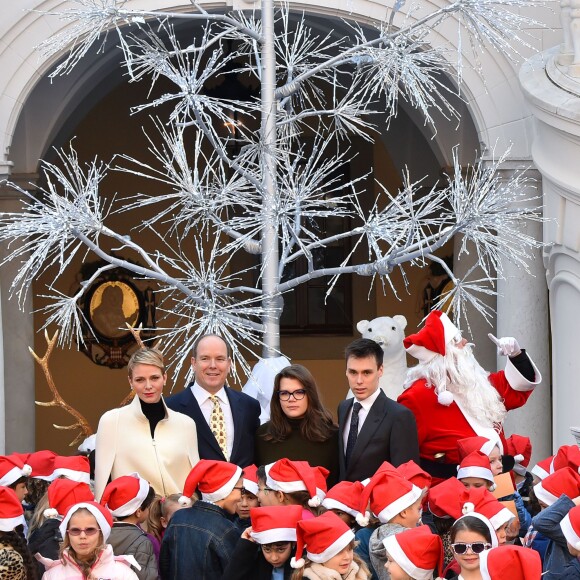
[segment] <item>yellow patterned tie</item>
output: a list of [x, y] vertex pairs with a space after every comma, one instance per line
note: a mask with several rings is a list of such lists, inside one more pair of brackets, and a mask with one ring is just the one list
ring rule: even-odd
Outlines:
[[227, 445], [227, 441], [225, 419], [219, 400], [215, 395], [211, 395], [210, 399], [214, 406], [213, 407], [210, 417], [210, 428], [218, 443], [227, 461], [228, 460]]

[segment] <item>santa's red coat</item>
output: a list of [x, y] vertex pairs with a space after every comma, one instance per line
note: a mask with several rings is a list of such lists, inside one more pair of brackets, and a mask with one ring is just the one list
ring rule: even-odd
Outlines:
[[[445, 453], [445, 463], [455, 464], [459, 463], [457, 440], [478, 435], [471, 426], [455, 402], [447, 407], [439, 403], [434, 387], [427, 386], [425, 379], [419, 379], [399, 396], [398, 402], [411, 410], [414, 414], [416, 419], [420, 452], [420, 457], [435, 462], [435, 454]], [[521, 391], [513, 389], [509, 384], [503, 370], [489, 375], [489, 381], [502, 397], [506, 410], [512, 410], [523, 406], [531, 394], [532, 390]], [[502, 430], [499, 434], [505, 447], [505, 439]]]

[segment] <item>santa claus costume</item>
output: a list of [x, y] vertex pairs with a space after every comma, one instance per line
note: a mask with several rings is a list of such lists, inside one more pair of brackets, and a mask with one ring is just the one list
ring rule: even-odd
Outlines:
[[527, 401], [533, 390], [541, 381], [541, 375], [536, 366], [513, 338], [501, 338], [489, 337], [498, 345], [498, 351], [508, 357], [505, 370], [489, 374], [477, 363], [459, 330], [443, 312], [433, 311], [427, 318], [424, 326], [419, 332], [404, 339], [406, 351], [419, 360], [419, 364], [409, 370], [404, 392], [398, 397], [398, 402], [410, 409], [416, 418], [422, 467], [434, 477], [433, 484], [456, 474], [456, 469], [459, 462], [457, 440], [480, 435], [492, 440], [499, 435], [501, 444], [505, 443], [502, 426], [507, 411], [521, 407]]

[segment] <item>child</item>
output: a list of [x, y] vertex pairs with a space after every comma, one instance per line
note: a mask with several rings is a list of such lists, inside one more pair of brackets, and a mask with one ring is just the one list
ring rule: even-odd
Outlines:
[[[481, 578], [479, 573], [480, 561], [480, 555], [485, 551], [497, 546], [497, 542], [494, 542], [495, 535], [492, 525], [485, 517], [475, 513], [471, 513], [456, 520], [451, 529], [451, 544], [460, 572], [460, 577], [464, 580], [477, 579]], [[451, 577], [447, 575], [444, 577]]]
[[563, 577], [571, 580], [580, 579], [580, 509], [578, 497], [574, 502], [576, 506], [572, 508], [560, 523], [560, 527], [565, 537], [569, 553], [573, 557], [569, 564], [563, 568]]
[[14, 491], [20, 502], [23, 502], [25, 497], [28, 492], [27, 485], [28, 477], [33, 469], [27, 464], [23, 463], [21, 459], [15, 454], [10, 456], [0, 456], [0, 486], [5, 486], [10, 488]]
[[[292, 567], [296, 568], [291, 580], [298, 580], [305, 578], [312, 580], [338, 580], [345, 578], [356, 580], [368, 580], [369, 576], [367, 568], [354, 553], [354, 533], [337, 515], [331, 512], [326, 512], [320, 516], [306, 520], [299, 521], [297, 527], [297, 544], [296, 557], [291, 560]], [[306, 547], [306, 558], [301, 557]]]
[[257, 496], [258, 492], [258, 485], [257, 468], [255, 465], [251, 465], [243, 469], [243, 483], [244, 491], [236, 509], [236, 524], [242, 529], [246, 528], [251, 525], [250, 522], [250, 510], [259, 506], [259, 501]]
[[431, 580], [436, 569], [441, 576], [441, 568], [443, 561], [443, 545], [440, 537], [432, 533], [428, 526], [420, 526], [416, 528], [406, 530], [398, 534], [390, 536], [383, 540], [387, 553], [387, 562], [385, 566], [392, 580]]
[[[480, 555], [480, 571], [482, 580], [540, 580], [542, 576], [542, 570], [541, 561], [538, 553], [532, 550], [518, 546], [506, 546], [500, 549], [495, 548], [487, 551], [483, 551]], [[562, 579], [570, 580], [571, 576], [562, 576]]]
[[406, 479], [421, 489], [425, 492], [431, 487], [432, 480], [432, 476], [417, 465], [413, 460], [411, 460], [396, 467], [396, 471]]
[[105, 489], [100, 503], [108, 508], [115, 519], [108, 542], [112, 546], [115, 555], [125, 554], [134, 556], [141, 568], [137, 573], [139, 580], [158, 580], [158, 565], [154, 553], [153, 546], [146, 534], [140, 526], [147, 520], [150, 506], [155, 496], [155, 491], [148, 483], [136, 473], [118, 478], [108, 484]]
[[290, 560], [295, 548], [296, 536], [296, 527], [302, 515], [302, 508], [297, 505], [285, 506], [261, 507], [251, 509], [251, 527], [245, 529], [233, 553], [223, 578], [229, 580], [270, 580], [274, 579], [289, 580], [293, 571], [290, 565]]
[[364, 488], [360, 482], [353, 482], [343, 481], [332, 487], [327, 493], [321, 504], [326, 510], [332, 511], [342, 519], [353, 531], [359, 527], [356, 518], [362, 516], [360, 509], [361, 498]]
[[166, 497], [156, 496], [150, 507], [149, 514], [147, 521], [147, 530], [154, 538], [161, 542], [166, 529], [174, 512], [185, 507], [178, 502], [182, 494], [172, 494]]
[[568, 549], [566, 537], [562, 532], [560, 523], [572, 508], [580, 502], [580, 475], [568, 466], [553, 473], [534, 486], [534, 491], [541, 505], [545, 507], [532, 521], [533, 528], [549, 539], [545, 554], [543, 568], [546, 573], [544, 579], [549, 580], [563, 578], [562, 572], [571, 562], [573, 558]]
[[3, 573], [2, 578], [9, 578], [35, 580], [37, 576], [35, 564], [26, 545], [22, 532], [24, 525], [24, 510], [21, 502], [11, 488], [0, 486], [0, 569]]
[[493, 475], [491, 469], [491, 465], [488, 456], [478, 451], [474, 451], [463, 458], [458, 469], [457, 479], [468, 489], [472, 487], [478, 488], [482, 487], [492, 491], [496, 488]]
[[[28, 542], [31, 553], [55, 560], [59, 557], [60, 544], [63, 540], [59, 530], [60, 523], [68, 510], [73, 504], [95, 500], [88, 484], [61, 478], [53, 481], [49, 486], [46, 493], [47, 499], [46, 507], [43, 511], [45, 522], [31, 534]], [[45, 568], [38, 562], [38, 570], [41, 576]]]
[[235, 513], [243, 488], [242, 469], [234, 464], [222, 461], [201, 459], [192, 469], [186, 480], [180, 503], [191, 503], [190, 499], [197, 487], [202, 497], [190, 507], [175, 512], [163, 538], [160, 559], [160, 571], [162, 577], [170, 580], [194, 577], [198, 580], [214, 580], [222, 577], [241, 534], [239, 529], [230, 519]]
[[474, 451], [479, 451], [489, 457], [491, 471], [494, 476], [501, 474], [503, 470], [502, 456], [500, 449], [501, 444], [498, 437], [491, 439], [485, 437], [478, 436], [461, 439], [457, 441], [459, 460], [460, 462], [468, 455]]
[[260, 489], [258, 497], [261, 506], [286, 505], [303, 505], [303, 519], [314, 517], [318, 512], [318, 508], [325, 496], [327, 490], [326, 481], [329, 471], [322, 467], [311, 467], [307, 461], [293, 461], [283, 458], [258, 470], [258, 477]]
[[[380, 580], [389, 580], [389, 575], [384, 566], [387, 560], [383, 540], [389, 536], [417, 526], [421, 517], [422, 510], [421, 506], [423, 491], [402, 477], [395, 471], [383, 471], [379, 470], [373, 476], [365, 488], [361, 498], [361, 511], [365, 511], [366, 505], [370, 502], [371, 511], [378, 518], [382, 525], [375, 530], [371, 536], [369, 546], [370, 560], [375, 573]], [[365, 523], [360, 517], [359, 523]]]

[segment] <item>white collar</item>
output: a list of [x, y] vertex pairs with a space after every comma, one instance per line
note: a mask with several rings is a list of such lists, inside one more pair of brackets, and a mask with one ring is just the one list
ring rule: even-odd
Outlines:
[[364, 410], [368, 412], [380, 394], [381, 390], [380, 385], [375, 392], [364, 400], [360, 401], [354, 397], [354, 401], [360, 403]]
[[[191, 386], [192, 393], [198, 402], [200, 406], [213, 395], [207, 391], [196, 382]], [[229, 401], [224, 387], [214, 394], [219, 400], [221, 404], [229, 405]]]

